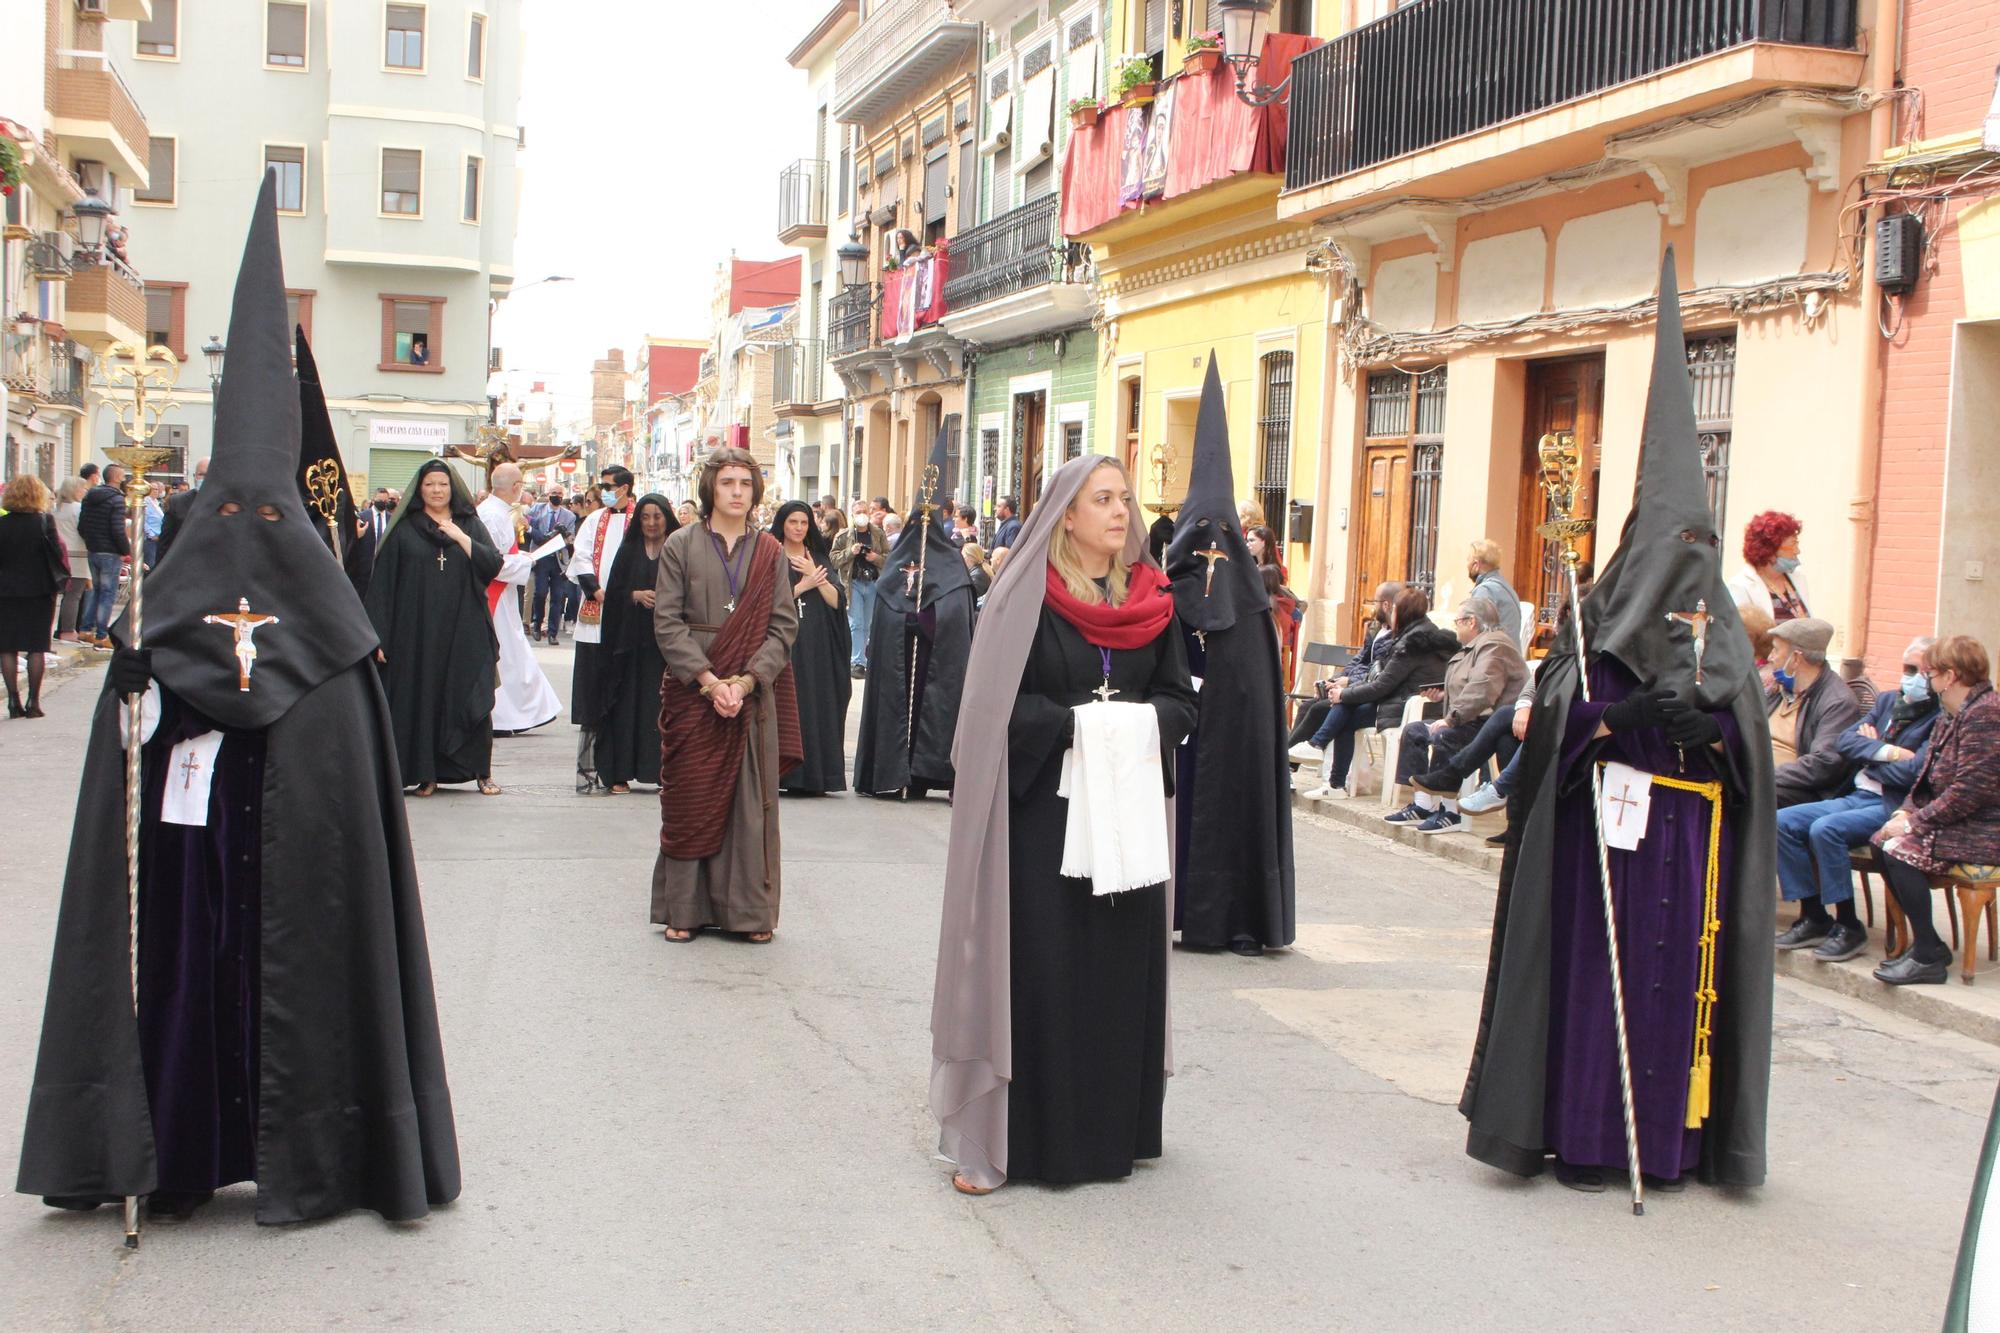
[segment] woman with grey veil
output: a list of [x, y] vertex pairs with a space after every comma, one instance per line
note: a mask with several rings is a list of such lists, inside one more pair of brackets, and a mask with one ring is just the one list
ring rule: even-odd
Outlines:
[[[1170, 1066], [1167, 990], [1172, 766], [1163, 761], [1193, 725], [1195, 699], [1168, 581], [1145, 549], [1145, 529], [1121, 465], [1089, 454], [1054, 474], [989, 596], [966, 673], [966, 696], [994, 703], [961, 713], [953, 746], [957, 769], [933, 1015], [932, 1108], [942, 1127], [940, 1152], [958, 1166], [952, 1182], [961, 1192], [982, 1195], [1010, 1179], [1066, 1183], [1127, 1177], [1135, 1161], [1160, 1156], [1164, 1080]], [[1158, 820], [1156, 868], [1107, 886], [1100, 863], [1088, 879], [1076, 873], [1080, 788], [1071, 766], [1092, 783], [1087, 821], [1124, 821], [1148, 805]], [[1078, 737], [1098, 746], [1097, 701], [1151, 705], [1136, 719], [1158, 752], [1122, 753], [1116, 781], [1105, 790]]]

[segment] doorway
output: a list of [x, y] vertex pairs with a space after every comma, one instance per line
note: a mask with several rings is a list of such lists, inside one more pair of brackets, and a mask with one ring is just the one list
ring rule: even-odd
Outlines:
[[[1574, 433], [1580, 455], [1574, 518], [1595, 519], [1600, 482], [1604, 355], [1600, 354], [1532, 363], [1528, 367], [1524, 436], [1520, 458], [1518, 524], [1514, 546], [1516, 583], [1520, 596], [1536, 608], [1536, 627], [1530, 644], [1548, 647], [1566, 591], [1559, 543], [1541, 537], [1539, 527], [1553, 516], [1541, 485], [1539, 442], [1547, 433]], [[1595, 533], [1581, 537], [1577, 546], [1587, 570], [1594, 567]]]
[[1047, 395], [1045, 389], [1018, 394], [1014, 397], [1014, 427], [1015, 491], [1019, 501], [1019, 514], [1025, 518], [1037, 500], [1042, 479], [1044, 446], [1046, 434]]

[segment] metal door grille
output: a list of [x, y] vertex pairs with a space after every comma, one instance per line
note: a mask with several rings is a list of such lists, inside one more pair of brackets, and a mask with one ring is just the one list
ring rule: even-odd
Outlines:
[[1259, 421], [1259, 471], [1255, 490], [1269, 526], [1280, 546], [1287, 540], [1286, 512], [1293, 413], [1293, 355], [1289, 352], [1274, 352], [1263, 356], [1264, 382], [1263, 408]]
[[1706, 491], [1715, 529], [1719, 534], [1725, 531], [1726, 495], [1733, 430], [1733, 404], [1737, 343], [1734, 331], [1688, 338], [1686, 348]]

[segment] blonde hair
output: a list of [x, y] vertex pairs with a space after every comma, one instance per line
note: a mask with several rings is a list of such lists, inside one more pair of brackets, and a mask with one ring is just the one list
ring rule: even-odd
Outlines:
[[1490, 539], [1475, 539], [1469, 545], [1469, 554], [1472, 558], [1489, 567], [1497, 570], [1501, 563], [1501, 549], [1498, 543]]
[[0, 496], [0, 507], [10, 512], [47, 512], [51, 503], [51, 493], [38, 476], [32, 473], [22, 473], [9, 480]]
[[961, 549], [963, 554], [970, 556], [974, 564], [991, 574], [992, 568], [984, 548], [978, 542], [968, 541]]
[[[1121, 552], [1114, 556], [1107, 583], [1108, 595], [1084, 570], [1068, 532], [1059, 522], [1051, 533], [1048, 550], [1048, 561], [1062, 579], [1069, 594], [1085, 604], [1106, 603], [1113, 606], [1122, 605], [1127, 593], [1129, 578], [1129, 563]], [[1117, 459], [1106, 457], [1084, 477], [1084, 486], [1100, 470], [1110, 467], [1129, 485], [1129, 477]], [[1079, 485], [1077, 496], [1081, 497], [1084, 487]], [[1073, 499], [1069, 508], [1074, 509], [1078, 499]]]
[[1238, 510], [1240, 525], [1245, 528], [1267, 524], [1267, 519], [1261, 503], [1253, 499], [1246, 499], [1239, 503]]

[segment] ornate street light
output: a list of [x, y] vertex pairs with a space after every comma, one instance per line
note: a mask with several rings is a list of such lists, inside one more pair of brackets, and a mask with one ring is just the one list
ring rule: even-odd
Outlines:
[[849, 242], [836, 250], [843, 286], [859, 286], [867, 283], [870, 249], [859, 241], [858, 233], [851, 233]]
[[226, 347], [218, 335], [211, 334], [210, 339], [200, 348], [207, 360], [212, 395], [219, 386], [226, 354]]
[[1236, 96], [1247, 104], [1261, 106], [1283, 101], [1287, 95], [1290, 76], [1274, 87], [1255, 82], [1255, 74], [1269, 28], [1270, 14], [1276, 0], [1218, 0], [1222, 26], [1224, 58], [1234, 70]]
[[72, 206], [72, 215], [78, 223], [79, 241], [86, 251], [95, 257], [104, 254], [104, 244], [110, 218], [116, 214], [116, 209], [92, 190], [81, 200]]

